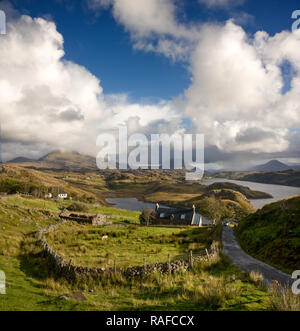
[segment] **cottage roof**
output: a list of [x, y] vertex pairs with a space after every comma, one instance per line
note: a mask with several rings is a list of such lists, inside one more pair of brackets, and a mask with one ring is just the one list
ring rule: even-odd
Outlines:
[[156, 212], [156, 217], [160, 219], [168, 219], [173, 215], [175, 219], [181, 219], [183, 215], [186, 221], [192, 221], [194, 216], [194, 210], [192, 209], [182, 209], [162, 208], [158, 208]]

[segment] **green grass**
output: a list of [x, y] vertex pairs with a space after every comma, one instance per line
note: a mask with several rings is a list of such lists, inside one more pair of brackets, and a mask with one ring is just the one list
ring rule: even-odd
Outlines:
[[300, 262], [299, 258], [300, 254], [300, 196], [298, 196], [267, 205], [262, 209], [244, 219], [240, 224], [236, 232], [241, 246], [250, 254], [290, 274], [294, 271], [300, 269]]
[[[5, 204], [12, 207], [17, 206], [26, 209], [30, 209], [45, 210], [54, 212], [58, 213], [62, 211], [62, 209], [66, 208], [74, 203], [71, 201], [58, 201], [33, 198], [28, 197], [24, 198], [20, 196], [16, 195], [3, 198], [2, 201], [5, 201]], [[138, 212], [124, 210], [108, 207], [104, 207], [97, 204], [84, 204], [87, 208], [87, 212], [92, 213], [98, 213], [106, 215], [111, 216], [115, 223], [121, 223], [125, 220], [128, 220], [134, 223], [139, 223], [139, 217], [140, 213]]]
[[33, 198], [21, 198], [23, 197], [16, 195], [18, 196], [9, 197], [5, 198], [5, 201], [7, 205], [13, 206], [15, 205], [23, 208], [34, 209], [41, 209], [50, 211], [59, 212], [60, 210], [63, 206], [67, 206], [67, 203], [61, 202], [56, 202], [53, 200], [48, 200]]
[[[43, 227], [54, 223], [59, 220], [38, 210], [41, 202], [37, 200], [18, 198], [17, 202], [26, 208], [15, 208], [12, 201], [0, 199], [0, 269], [5, 271], [7, 280], [7, 295], [0, 295], [0, 310], [169, 310], [264, 310], [271, 309], [270, 295], [264, 288], [252, 281], [248, 275], [238, 270], [223, 256], [214, 262], [198, 264], [191, 271], [163, 276], [156, 274], [143, 278], [128, 280], [117, 274], [114, 278], [103, 278], [97, 281], [89, 279], [81, 279], [76, 282], [70, 283], [56, 275], [48, 261], [43, 255], [36, 231], [37, 227]], [[220, 232], [207, 232], [203, 230], [160, 228], [138, 228], [130, 233], [131, 227], [124, 229], [74, 225], [74, 231], [69, 228], [72, 233], [82, 231], [78, 238], [84, 243], [95, 242], [91, 247], [93, 252], [97, 252], [99, 242], [97, 238], [99, 231], [120, 232], [127, 232], [132, 237], [125, 241], [126, 236], [112, 237], [112, 241], [120, 239], [124, 240], [123, 251], [130, 251], [133, 237], [142, 237], [146, 240], [150, 240], [150, 246], [165, 247], [159, 258], [163, 259], [166, 251], [172, 251], [174, 238], [179, 240], [175, 253], [185, 251], [189, 245], [200, 245], [207, 246], [211, 241], [219, 238]], [[134, 213], [117, 210], [110, 208], [106, 211], [119, 223], [129, 216], [134, 220], [138, 216]], [[86, 298], [86, 302], [79, 302], [71, 298], [72, 293], [81, 291]], [[51, 203], [45, 206], [51, 210], [59, 210], [59, 205], [55, 207]], [[88, 262], [91, 257], [88, 250], [84, 258]], [[138, 256], [137, 252], [131, 251], [130, 256]], [[181, 238], [190, 240], [190, 242], [181, 242]], [[67, 296], [67, 300], [60, 299], [62, 295]], [[69, 247], [67, 243], [62, 249]], [[236, 281], [232, 280], [234, 274]], [[188, 238], [182, 234], [188, 234]]]
[[[195, 254], [200, 253], [205, 253], [205, 248], [209, 248], [212, 243], [211, 230], [206, 228], [200, 229], [182, 228], [129, 226], [122, 228], [101, 228], [94, 226], [90, 226], [80, 225], [72, 223], [63, 225], [54, 232], [48, 234], [47, 239], [49, 243], [60, 255], [64, 256], [67, 260], [71, 259], [77, 265], [83, 265], [91, 267], [113, 267], [115, 259], [117, 262], [118, 267], [125, 268], [137, 265], [143, 265], [145, 257], [147, 264], [153, 264], [159, 262], [167, 262], [169, 253], [172, 259], [180, 259], [184, 254], [187, 258], [191, 249]], [[108, 236], [108, 240], [102, 240], [102, 236]]]

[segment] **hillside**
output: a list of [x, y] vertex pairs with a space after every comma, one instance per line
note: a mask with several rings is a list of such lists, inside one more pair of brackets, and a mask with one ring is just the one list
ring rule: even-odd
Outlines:
[[[28, 198], [10, 197], [0, 199], [0, 224], [1, 228], [0, 245], [0, 266], [7, 276], [7, 295], [0, 296], [0, 311], [15, 310], [45, 311], [52, 310], [66, 311], [90, 310], [94, 311], [145, 310], [150, 311], [167, 309], [168, 311], [203, 310], [267, 310], [271, 308], [270, 294], [250, 279], [248, 275], [240, 271], [232, 265], [222, 256], [214, 262], [204, 262], [185, 272], [166, 275], [155, 274], [126, 280], [117, 273], [114, 277], [103, 277], [100, 281], [90, 278], [79, 279], [71, 283], [56, 272], [43, 253], [43, 247], [36, 232], [37, 228], [49, 226], [57, 223], [57, 216], [62, 207], [60, 203]], [[149, 262], [168, 261], [167, 253], [171, 252], [173, 258], [180, 258], [191, 249], [201, 251], [220, 237], [218, 229], [207, 230], [207, 228], [156, 228], [128, 225], [127, 220], [138, 224], [138, 213], [108, 208], [101, 208], [95, 205], [87, 205], [90, 212], [108, 214], [113, 223], [112, 227], [72, 224], [66, 224], [49, 235], [48, 239], [58, 252], [67, 258], [72, 257], [79, 265], [100, 267], [113, 265], [115, 258], [119, 263], [143, 265], [145, 256]], [[108, 235], [107, 242], [100, 239], [104, 233]], [[237, 278], [232, 281], [232, 274]]]
[[300, 187], [300, 170], [288, 170], [286, 171], [275, 172], [263, 173], [259, 173], [249, 174], [239, 179], [238, 180], [255, 182], [267, 184], [273, 184], [289, 186]]
[[10, 161], [8, 163], [17, 165], [22, 167], [38, 169], [52, 169], [59, 170], [80, 171], [84, 171], [88, 170], [93, 171], [97, 170], [96, 161], [95, 157], [88, 156], [82, 155], [78, 153], [64, 153], [57, 151], [55, 151], [48, 154], [37, 160], [31, 160], [26, 158], [20, 157]]
[[240, 219], [256, 211], [255, 209], [244, 195], [239, 192], [228, 189], [222, 189], [220, 190], [210, 190], [200, 196], [194, 198], [188, 201], [189, 205], [193, 204], [199, 209], [200, 213], [212, 219], [223, 221], [230, 219]]
[[243, 172], [239, 171], [235, 172], [220, 172], [213, 175], [213, 178], [218, 178], [225, 179], [223, 178], [234, 180], [246, 181], [255, 182], [266, 184], [270, 184], [281, 185], [287, 186], [300, 187], [300, 170], [294, 170], [290, 169], [290, 170], [281, 171], [265, 172], [249, 172], [247, 171]]
[[101, 175], [93, 173], [86, 174], [82, 173], [83, 174], [65, 172], [65, 173], [46, 171], [41, 171], [33, 169], [24, 168], [18, 165], [12, 164], [6, 164], [1, 167], [0, 178], [0, 193], [13, 194], [19, 193], [31, 195], [35, 197], [42, 198], [48, 193], [52, 193], [54, 197], [61, 192], [66, 192], [69, 196], [76, 200], [87, 201], [97, 201], [104, 203], [99, 193], [105, 190], [105, 184]]
[[273, 196], [269, 194], [264, 192], [251, 190], [249, 187], [239, 185], [234, 183], [224, 182], [218, 182], [220, 183], [215, 183], [208, 186], [208, 190], [212, 190], [225, 189], [233, 190], [239, 192], [249, 199], [264, 199], [273, 198]]
[[244, 219], [240, 224], [236, 232], [242, 247], [251, 255], [280, 269], [289, 273], [300, 268], [300, 196], [298, 196], [267, 205], [260, 210]]
[[170, 206], [184, 206], [190, 208], [195, 204], [199, 212], [213, 219], [241, 218], [255, 210], [247, 199], [260, 199], [267, 198], [271, 196], [263, 192], [253, 191], [246, 187], [230, 183], [216, 183], [209, 186], [193, 183], [187, 183], [184, 179], [184, 171], [143, 170], [125, 170], [89, 171], [79, 170], [80, 160], [90, 161], [86, 157], [76, 154], [51, 153], [40, 160], [40, 164], [46, 163], [48, 167], [57, 163], [57, 167], [67, 167], [71, 159], [73, 169], [77, 163], [77, 170], [48, 169], [33, 169], [33, 167], [22, 167], [23, 163], [17, 164], [10, 163], [2, 166], [0, 189], [0, 193], [13, 194], [18, 193], [27, 194], [43, 199], [47, 193], [51, 193], [55, 197], [62, 191], [67, 193], [71, 199], [86, 202], [97, 202], [107, 206], [105, 199], [109, 196], [126, 197], [134, 197], [147, 202], [159, 203]]
[[91, 170], [95, 170], [97, 169], [95, 157], [88, 156], [77, 153], [69, 153], [53, 152], [48, 154], [39, 160], [43, 165], [47, 165], [47, 167], [53, 168], [73, 170], [83, 170], [87, 169]]
[[252, 170], [258, 172], [268, 172], [279, 171], [283, 171], [291, 169], [291, 167], [277, 160], [271, 160], [265, 164], [259, 165], [253, 168]]

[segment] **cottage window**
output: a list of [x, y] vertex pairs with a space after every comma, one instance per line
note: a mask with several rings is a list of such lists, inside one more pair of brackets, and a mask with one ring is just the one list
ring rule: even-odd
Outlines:
[[185, 216], [187, 215], [183, 214], [181, 216], [181, 220], [185, 220]]
[[164, 218], [165, 217], [165, 213], [161, 213], [160, 216], [160, 218]]

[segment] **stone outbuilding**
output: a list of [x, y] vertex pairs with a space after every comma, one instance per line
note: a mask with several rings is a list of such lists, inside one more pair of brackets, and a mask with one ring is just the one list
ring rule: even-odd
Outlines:
[[106, 215], [97, 214], [95, 215], [90, 214], [72, 213], [67, 210], [65, 210], [59, 215], [61, 219], [71, 221], [77, 222], [82, 224], [101, 225], [105, 225], [112, 224], [112, 221], [108, 221]]

